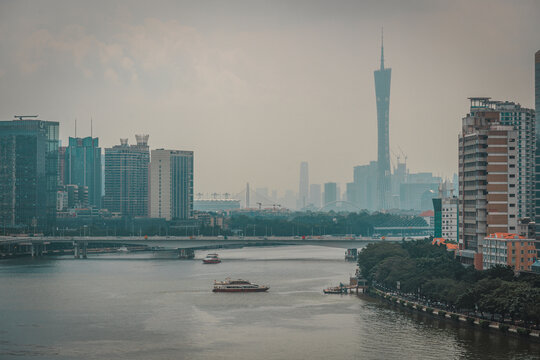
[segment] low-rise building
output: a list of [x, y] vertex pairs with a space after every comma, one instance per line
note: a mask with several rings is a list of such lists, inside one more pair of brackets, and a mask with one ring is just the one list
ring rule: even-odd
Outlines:
[[516, 272], [521, 271], [532, 271], [531, 266], [536, 260], [535, 240], [531, 239], [512, 233], [494, 233], [484, 238], [484, 245], [482, 251], [483, 269], [488, 269], [497, 265], [507, 265], [512, 267]]

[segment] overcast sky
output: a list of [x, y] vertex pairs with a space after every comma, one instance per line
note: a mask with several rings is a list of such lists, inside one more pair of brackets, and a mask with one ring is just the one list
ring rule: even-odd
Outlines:
[[149, 147], [195, 150], [195, 192], [239, 192], [248, 181], [255, 187], [298, 190], [299, 162], [309, 161], [311, 183], [352, 181], [352, 167], [376, 159], [376, 113], [373, 72], [379, 65], [381, 26], [384, 26], [386, 66], [392, 68], [390, 107], [390, 147], [395, 153], [406, 152], [411, 171], [430, 171], [449, 178], [457, 169], [457, 136], [471, 96], [487, 96], [500, 100], [512, 100], [530, 108], [534, 106], [533, 55], [540, 47], [540, 1], [254, 1], [0, 1], [0, 120], [10, 120], [16, 115], [39, 114], [42, 119], [59, 121], [62, 141], [74, 135], [74, 118], [78, 119], [78, 136], [90, 136], [90, 117], [103, 148], [118, 144], [121, 137], [135, 142], [134, 134], [150, 133]]

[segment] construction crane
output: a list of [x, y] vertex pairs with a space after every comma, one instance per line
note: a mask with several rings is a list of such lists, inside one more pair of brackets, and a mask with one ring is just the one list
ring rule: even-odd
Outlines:
[[39, 115], [15, 115], [13, 116], [19, 120], [24, 120], [24, 118], [38, 118]]
[[260, 211], [263, 205], [266, 206], [272, 206], [274, 211], [276, 210], [276, 207], [281, 207], [281, 205], [279, 204], [264, 204], [260, 202], [257, 202]]
[[405, 160], [405, 164], [407, 161], [407, 156], [401, 148], [399, 145], [398, 148], [403, 156]]

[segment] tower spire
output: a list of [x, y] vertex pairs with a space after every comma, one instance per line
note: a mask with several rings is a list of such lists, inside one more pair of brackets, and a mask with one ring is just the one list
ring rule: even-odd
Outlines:
[[384, 40], [383, 35], [384, 37], [383, 28], [382, 26], [381, 31], [381, 60], [380, 68], [381, 70], [384, 69]]

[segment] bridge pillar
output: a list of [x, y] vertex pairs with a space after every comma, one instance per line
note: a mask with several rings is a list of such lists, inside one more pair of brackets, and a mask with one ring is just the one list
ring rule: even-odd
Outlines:
[[193, 259], [194, 257], [194, 250], [190, 248], [186, 248], [188, 249], [178, 249], [178, 258], [181, 259]]
[[36, 255], [36, 246], [33, 242], [31, 245], [31, 256], [33, 259]]
[[87, 248], [88, 244], [87, 242], [83, 242], [82, 245], [82, 257], [83, 259], [87, 259]]
[[345, 253], [345, 260], [350, 261], [356, 261], [358, 257], [358, 249], [354, 248], [352, 249], [347, 249]]
[[80, 257], [80, 247], [79, 242], [75, 242], [73, 243], [74, 247], [74, 258], [79, 259]]

